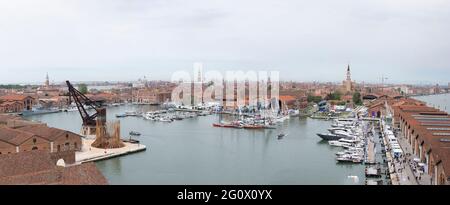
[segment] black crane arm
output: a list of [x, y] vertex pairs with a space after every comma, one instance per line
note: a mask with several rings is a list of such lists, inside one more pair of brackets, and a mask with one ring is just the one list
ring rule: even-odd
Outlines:
[[[71, 105], [71, 98], [73, 98], [81, 117], [83, 121], [83, 125], [95, 125], [96, 123], [96, 118], [98, 114], [98, 109], [101, 107], [97, 103], [91, 100], [82, 93], [73, 87], [73, 86], [69, 81], [65, 81], [68, 87], [69, 95], [69, 102]], [[84, 106], [85, 104], [95, 110], [95, 113], [91, 114], [89, 114]]]

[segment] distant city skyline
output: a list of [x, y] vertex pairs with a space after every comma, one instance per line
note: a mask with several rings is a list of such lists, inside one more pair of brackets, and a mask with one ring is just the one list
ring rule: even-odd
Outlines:
[[29, 83], [44, 83], [46, 72], [50, 77], [50, 82], [77, 81], [132, 81], [145, 76], [150, 80], [170, 80], [171, 74], [182, 69], [191, 73], [193, 63], [202, 61], [206, 70], [216, 70], [224, 72], [228, 70], [279, 70], [281, 80], [309, 82], [342, 82], [345, 78], [347, 63], [351, 65], [352, 79], [357, 82], [380, 83], [382, 76], [388, 77], [386, 83], [411, 84], [433, 84], [448, 85], [450, 73], [450, 26], [450, 2], [438, 0], [422, 1], [418, 0], [336, 1], [327, 0], [315, 1], [288, 0], [284, 1], [250, 0], [235, 2], [223, 0], [206, 1], [158, 0], [81, 0], [71, 1], [39, 0], [0, 1], [0, 84]]

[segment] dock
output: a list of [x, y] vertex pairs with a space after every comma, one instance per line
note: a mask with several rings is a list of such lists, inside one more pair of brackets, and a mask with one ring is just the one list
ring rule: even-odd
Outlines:
[[187, 109], [175, 108], [174, 111], [183, 112], [191, 112], [198, 113], [203, 111], [204, 110], [189, 109]]
[[369, 179], [371, 180], [366, 180], [366, 185], [383, 185], [383, 182], [380, 180], [375, 180]]
[[370, 139], [368, 139], [367, 146], [367, 154], [365, 163], [368, 164], [374, 164], [376, 163], [375, 154], [375, 146], [374, 142]]
[[380, 169], [378, 169], [374, 167], [368, 167], [365, 169], [365, 173], [366, 177], [381, 177], [381, 173]]
[[98, 161], [104, 160], [112, 158], [139, 152], [147, 150], [145, 145], [126, 142], [124, 142], [125, 146], [125, 147], [113, 149], [103, 149], [92, 147], [91, 146], [91, 145], [94, 141], [94, 139], [82, 139], [83, 147], [82, 146], [82, 151], [78, 152], [75, 153], [76, 164], [77, 163], [82, 163]]

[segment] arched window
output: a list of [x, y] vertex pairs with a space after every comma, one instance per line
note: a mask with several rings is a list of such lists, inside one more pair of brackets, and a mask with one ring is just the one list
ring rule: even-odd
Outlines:
[[36, 144], [37, 140], [36, 138], [33, 138], [33, 144]]
[[66, 133], [66, 139], [70, 138], [69, 137], [68, 133], [67, 135]]
[[61, 146], [59, 145], [57, 145], [57, 151], [60, 152], [61, 150]]

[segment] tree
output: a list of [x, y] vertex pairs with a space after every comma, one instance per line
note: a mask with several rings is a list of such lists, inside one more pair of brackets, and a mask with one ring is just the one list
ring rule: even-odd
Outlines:
[[9, 84], [5, 85], [0, 85], [0, 89], [23, 89], [27, 87], [25, 86], [19, 85], [17, 84]]
[[329, 100], [339, 100], [341, 99], [341, 95], [343, 95], [339, 92], [338, 91], [331, 93], [327, 95], [326, 99]]
[[318, 102], [322, 101], [322, 97], [321, 96], [317, 96], [309, 95], [307, 97], [307, 101], [309, 102], [320, 103]]
[[359, 92], [355, 92], [353, 95], [353, 102], [357, 105], [362, 105], [361, 94]]
[[82, 94], [86, 94], [88, 92], [88, 88], [86, 84], [79, 84], [78, 87], [78, 89]]

